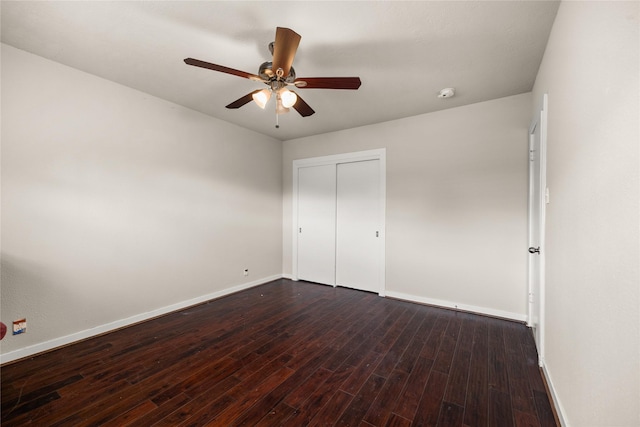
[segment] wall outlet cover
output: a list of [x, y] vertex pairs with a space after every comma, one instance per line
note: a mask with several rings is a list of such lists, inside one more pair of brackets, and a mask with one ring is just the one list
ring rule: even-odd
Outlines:
[[26, 319], [20, 319], [13, 322], [13, 335], [21, 334], [26, 332], [26, 327], [27, 327], [26, 323]]

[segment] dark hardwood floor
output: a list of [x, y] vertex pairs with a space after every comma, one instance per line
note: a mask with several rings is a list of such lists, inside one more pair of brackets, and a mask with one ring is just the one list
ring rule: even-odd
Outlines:
[[2, 425], [73, 426], [95, 425], [112, 426], [242, 425], [253, 426], [423, 426], [556, 426], [553, 413], [536, 361], [536, 351], [530, 332], [523, 324], [378, 297], [370, 293], [286, 280], [280, 280], [2, 367]]

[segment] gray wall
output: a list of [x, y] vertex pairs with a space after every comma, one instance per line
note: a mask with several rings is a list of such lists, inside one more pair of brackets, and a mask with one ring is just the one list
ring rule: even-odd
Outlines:
[[527, 273], [527, 176], [528, 128], [531, 118], [530, 93], [369, 126], [288, 141], [283, 145], [283, 272], [291, 275], [292, 219], [292, 160], [386, 147], [387, 165], [386, 244], [386, 283], [387, 295], [443, 305], [458, 305], [478, 311], [524, 320], [526, 315]]
[[[190, 302], [281, 275], [281, 142], [272, 139], [28, 53], [2, 45], [2, 322], [10, 325], [13, 320], [27, 317], [28, 333], [2, 339], [2, 355], [12, 352], [18, 356], [76, 339]], [[249, 277], [243, 277], [243, 268], [250, 268]]]
[[567, 423], [576, 426], [640, 426], [640, 262], [639, 201], [640, 185], [639, 162], [639, 75], [639, 2], [609, 2], [562, 2], [560, 6], [533, 92], [533, 109], [537, 107], [544, 93], [548, 93], [548, 187], [550, 191], [550, 203], [547, 207], [546, 368]]

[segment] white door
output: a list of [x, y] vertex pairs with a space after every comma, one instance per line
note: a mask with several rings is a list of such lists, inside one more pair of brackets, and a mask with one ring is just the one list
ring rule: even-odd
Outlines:
[[528, 325], [532, 328], [538, 352], [540, 366], [542, 366], [544, 358], [544, 305], [545, 271], [545, 211], [547, 199], [546, 178], [546, 155], [545, 151], [546, 129], [546, 95], [544, 96], [542, 108], [534, 120], [530, 129], [529, 140], [529, 262], [529, 316]]
[[336, 216], [336, 168], [334, 164], [299, 168], [298, 173], [298, 240], [297, 275], [299, 279], [325, 284], [335, 285], [335, 254], [336, 242], [335, 238]]
[[336, 246], [336, 285], [379, 293], [381, 291], [379, 281], [381, 230], [379, 160], [369, 160], [359, 162], [343, 163], [337, 164]]

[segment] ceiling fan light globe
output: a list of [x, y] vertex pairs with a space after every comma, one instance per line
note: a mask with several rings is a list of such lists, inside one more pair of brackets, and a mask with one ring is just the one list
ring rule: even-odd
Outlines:
[[279, 115], [288, 113], [290, 111], [288, 107], [284, 106], [280, 94], [278, 94], [276, 106], [276, 114]]
[[289, 108], [291, 107], [296, 103], [297, 99], [297, 95], [293, 92], [286, 89], [283, 89], [280, 94], [281, 100], [282, 100], [282, 104], [285, 108]]
[[271, 91], [267, 89], [264, 89], [254, 94], [253, 93], [252, 97], [254, 101], [260, 108], [264, 109], [271, 96]]

